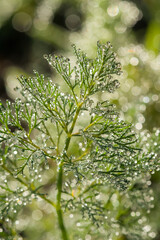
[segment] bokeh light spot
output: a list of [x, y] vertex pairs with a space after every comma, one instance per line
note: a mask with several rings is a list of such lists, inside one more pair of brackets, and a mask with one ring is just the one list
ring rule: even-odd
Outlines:
[[137, 130], [141, 130], [142, 128], [142, 124], [138, 122], [135, 126]]
[[16, 13], [13, 18], [12, 20], [12, 24], [14, 29], [20, 32], [27, 32], [30, 28], [32, 24], [32, 20], [29, 14], [28, 14], [24, 12], [18, 12], [20, 13]]
[[145, 103], [149, 103], [150, 100], [148, 96], [144, 96], [146, 97], [143, 97], [143, 102]]
[[134, 66], [137, 66], [139, 62], [138, 58], [134, 57], [133, 56], [130, 60], [130, 64]]
[[109, 7], [108, 7], [107, 11], [109, 16], [114, 17], [118, 15], [119, 11], [119, 10], [118, 6], [111, 6]]
[[67, 28], [73, 31], [79, 28], [80, 26], [81, 20], [80, 22], [80, 17], [78, 15], [74, 14], [71, 14], [67, 16], [65, 20], [65, 25], [66, 23]]
[[32, 214], [32, 218], [37, 221], [41, 220], [43, 216], [43, 215], [42, 211], [38, 210], [34, 210]]
[[137, 86], [134, 86], [131, 91], [133, 96], [137, 96], [140, 95], [141, 91], [141, 88]]

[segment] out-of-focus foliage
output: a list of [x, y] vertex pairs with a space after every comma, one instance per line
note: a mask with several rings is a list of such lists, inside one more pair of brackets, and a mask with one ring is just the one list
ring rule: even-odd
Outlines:
[[150, 19], [146, 34], [145, 45], [147, 49], [154, 51], [155, 54], [158, 55], [160, 50], [160, 2], [155, 0], [152, 1], [152, 5], [151, 2], [147, 0], [146, 3], [147, 5], [150, 9]]

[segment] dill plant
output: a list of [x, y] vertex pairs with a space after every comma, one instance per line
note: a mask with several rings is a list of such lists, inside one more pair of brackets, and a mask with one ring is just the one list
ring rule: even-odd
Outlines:
[[[155, 235], [145, 217], [146, 209], [150, 210], [153, 206], [153, 199], [152, 192], [148, 187], [150, 183], [150, 172], [154, 172], [159, 167], [159, 156], [152, 151], [151, 144], [148, 148], [142, 146], [146, 139], [142, 134], [142, 140], [140, 144], [131, 125], [120, 119], [114, 105], [107, 100], [101, 101], [94, 97], [103, 92], [113, 93], [119, 86], [119, 82], [115, 77], [121, 73], [121, 67], [118, 61], [110, 43], [104, 44], [97, 42], [97, 55], [96, 59], [90, 59], [79, 49], [73, 44], [73, 49], [77, 60], [76, 65], [72, 67], [69, 59], [62, 56], [45, 56], [49, 64], [63, 79], [65, 86], [65, 91], [51, 80], [35, 71], [33, 77], [22, 76], [18, 78], [21, 88], [17, 89], [22, 95], [12, 103], [8, 101], [4, 104], [0, 103], [0, 141], [1, 145], [0, 156], [0, 169], [1, 175], [0, 190], [0, 219], [1, 229], [0, 233], [1, 239], [23, 239], [20, 232], [16, 231], [15, 222], [20, 210], [35, 199], [41, 199], [55, 209], [60, 235], [55, 235], [52, 239], [83, 239], [87, 240], [94, 239], [105, 239], [109, 240], [120, 239], [152, 239]], [[52, 179], [51, 184], [54, 188], [54, 198], [47, 189], [42, 177], [51, 168], [56, 169], [56, 182]], [[67, 220], [69, 216], [72, 223], [74, 227], [70, 226]], [[158, 129], [154, 137], [158, 138], [159, 134]]]

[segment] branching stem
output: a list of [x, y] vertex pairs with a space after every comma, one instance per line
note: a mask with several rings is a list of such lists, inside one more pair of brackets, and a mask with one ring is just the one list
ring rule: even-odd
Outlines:
[[[69, 238], [64, 224], [62, 208], [61, 207], [61, 196], [62, 192], [63, 174], [63, 168], [64, 156], [62, 156], [62, 158], [58, 166], [57, 173], [58, 171], [57, 184], [57, 195], [56, 212], [57, 212], [59, 228], [60, 228], [62, 235], [62, 239], [65, 240], [69, 240]], [[68, 150], [72, 134], [74, 128], [80, 111], [83, 104], [83, 102], [81, 102], [78, 106], [73, 120], [72, 124], [65, 142], [64, 151], [63, 149], [64, 153]]]
[[[2, 166], [2, 167], [5, 171], [9, 173], [10, 175], [11, 176], [16, 180], [26, 187], [28, 187], [26, 188], [34, 193], [35, 189], [34, 191], [33, 186], [31, 190], [31, 188], [24, 180], [19, 177], [16, 177], [15, 179], [15, 177], [11, 170], [10, 169], [9, 170], [7, 166], [3, 165]], [[53, 206], [55, 208], [56, 208], [56, 204], [52, 201], [45, 197], [45, 195], [43, 195], [40, 193], [36, 191], [36, 194], [42, 199]]]

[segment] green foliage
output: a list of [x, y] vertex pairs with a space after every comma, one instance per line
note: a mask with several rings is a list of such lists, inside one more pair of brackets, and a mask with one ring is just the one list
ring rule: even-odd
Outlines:
[[[120, 83], [114, 78], [122, 72], [110, 43], [104, 44], [97, 42], [97, 55], [96, 59], [90, 59], [80, 50], [73, 45], [74, 53], [77, 60], [76, 66], [72, 67], [70, 60], [64, 57], [50, 56], [45, 57], [49, 63], [62, 77], [66, 87], [63, 93], [60, 86], [36, 72], [34, 76], [27, 78], [23, 76], [18, 78], [22, 88], [16, 90], [21, 92], [21, 99], [16, 99], [15, 103], [6, 102], [5, 107], [1, 102], [0, 109], [0, 124], [1, 159], [0, 170], [2, 175], [1, 180], [0, 204], [2, 229], [0, 233], [1, 239], [20, 239], [14, 223], [19, 211], [35, 199], [42, 199], [53, 207], [57, 214], [57, 219], [63, 240], [69, 239], [68, 234], [73, 239], [150, 239], [155, 234], [147, 223], [147, 218], [143, 217], [144, 210], [152, 208], [152, 193], [148, 188], [150, 176], [148, 172], [154, 172], [159, 166], [159, 155], [150, 148], [141, 147], [131, 125], [121, 120], [118, 115], [113, 104], [106, 100], [96, 102], [94, 96], [100, 92], [113, 93]], [[51, 168], [56, 169], [56, 184], [54, 179], [46, 183], [43, 177]], [[69, 212], [75, 226], [67, 231], [64, 224], [65, 210], [67, 219]], [[46, 190], [48, 185], [56, 188], [54, 197]], [[53, 239], [59, 239], [59, 236], [55, 235]]]

